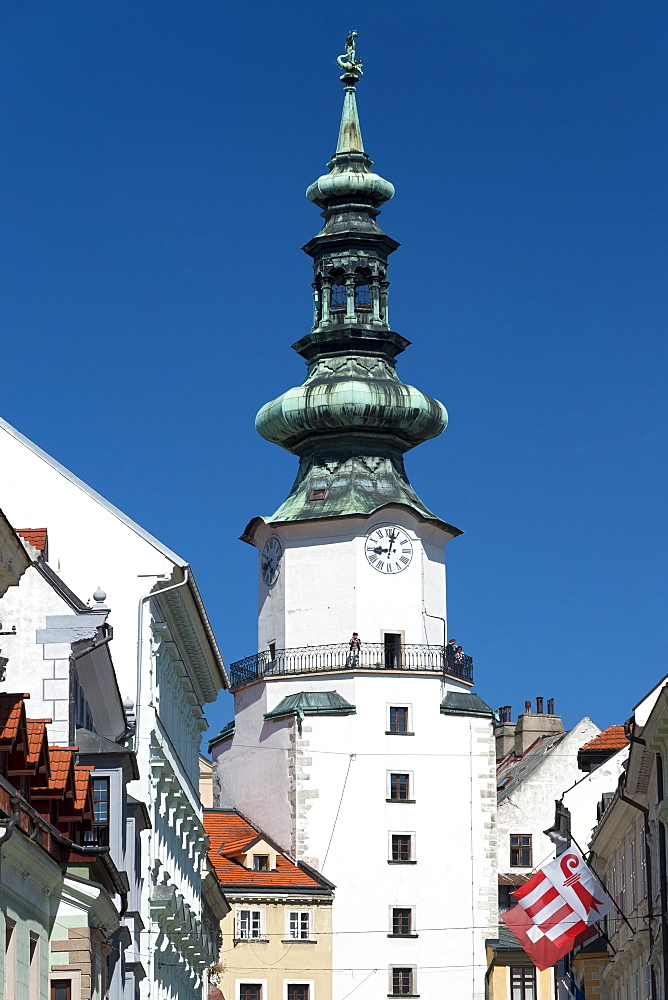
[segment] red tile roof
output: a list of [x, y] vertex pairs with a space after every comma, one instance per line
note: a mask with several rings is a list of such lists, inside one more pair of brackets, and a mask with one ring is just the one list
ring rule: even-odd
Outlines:
[[209, 857], [221, 886], [242, 886], [249, 889], [261, 887], [302, 887], [306, 889], [323, 889], [323, 884], [307, 873], [277, 847], [277, 867], [275, 871], [266, 872], [250, 870], [231, 858], [263, 833], [234, 811], [204, 810], [204, 827], [211, 844], [209, 851]]
[[41, 798], [59, 798], [68, 792], [74, 795], [74, 766], [73, 762], [74, 754], [78, 748], [74, 747], [49, 746], [50, 771], [48, 782], [44, 784], [36, 782], [31, 790], [34, 797]]
[[30, 697], [29, 694], [3, 693], [0, 696], [0, 748], [12, 750], [15, 742], [22, 734], [27, 744], [27, 737], [25, 715], [24, 700]]
[[89, 766], [75, 765], [74, 769], [75, 785], [75, 797], [74, 806], [75, 810], [84, 810], [88, 805], [88, 797], [91, 792], [90, 775], [94, 771], [94, 767]]
[[580, 753], [585, 753], [620, 749], [626, 746], [629, 741], [625, 734], [623, 725], [613, 725], [608, 727], [597, 736], [585, 744], [580, 749]]
[[26, 528], [16, 528], [14, 531], [40, 551], [46, 552], [47, 544], [47, 528], [34, 529]]
[[46, 738], [46, 724], [52, 722], [52, 719], [27, 719], [28, 745], [26, 760], [28, 765], [38, 765], [41, 754], [45, 754], [47, 766], [48, 764], [48, 744]]

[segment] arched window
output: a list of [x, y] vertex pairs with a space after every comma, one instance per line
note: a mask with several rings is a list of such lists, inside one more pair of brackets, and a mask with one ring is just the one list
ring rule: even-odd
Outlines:
[[366, 281], [355, 284], [355, 306], [358, 308], [367, 309], [371, 308], [371, 290], [369, 285]]
[[334, 311], [346, 310], [347, 303], [346, 286], [342, 277], [334, 277], [332, 281], [331, 292], [331, 310]]

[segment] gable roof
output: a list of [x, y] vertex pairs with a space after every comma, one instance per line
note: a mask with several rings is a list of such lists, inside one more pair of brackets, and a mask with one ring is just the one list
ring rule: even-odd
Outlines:
[[[306, 892], [310, 894], [331, 894], [332, 885], [322, 876], [309, 867], [295, 861], [269, 837], [253, 825], [235, 810], [204, 809], [204, 829], [210, 841], [209, 858], [219, 882], [224, 890], [253, 891]], [[264, 840], [277, 851], [277, 870], [267, 872], [249, 870], [233, 858], [260, 840]]]
[[527, 779], [542, 763], [547, 755], [552, 753], [569, 734], [569, 730], [546, 737], [539, 738], [529, 747], [521, 757], [516, 757], [511, 754], [501, 760], [497, 768], [498, 802], [502, 801], [511, 794], [518, 784]]
[[[188, 573], [187, 588], [191, 595], [206, 636], [224, 687], [229, 688], [229, 680], [224, 662], [221, 654], [200, 593], [189, 564], [93, 489], [22, 434], [0, 416], [0, 428], [79, 489], [94, 500], [170, 561]], [[175, 600], [173, 591], [165, 599], [171, 604]], [[155, 590], [156, 597], [160, 597], [159, 590]]]
[[290, 715], [347, 715], [356, 713], [356, 707], [348, 702], [336, 691], [328, 691], [326, 692], [300, 692], [287, 696], [270, 712], [264, 714], [264, 719], [278, 718]]
[[442, 702], [440, 708], [440, 713], [445, 714], [471, 716], [493, 718], [494, 714], [492, 709], [476, 694], [472, 692], [463, 692], [449, 691]]
[[26, 528], [15, 528], [16, 533], [31, 544], [35, 548], [46, 555], [47, 553], [47, 528], [34, 529]]
[[17, 740], [21, 742], [27, 749], [28, 739], [24, 700], [29, 698], [30, 694], [7, 693], [3, 691], [0, 695], [0, 749], [13, 749]]
[[602, 752], [621, 749], [627, 745], [629, 741], [623, 725], [613, 725], [606, 728], [594, 738], [586, 743], [580, 748], [580, 752]]

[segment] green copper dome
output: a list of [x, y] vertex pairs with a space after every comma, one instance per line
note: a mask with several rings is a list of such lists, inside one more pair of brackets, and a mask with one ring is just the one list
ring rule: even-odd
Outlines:
[[308, 376], [302, 385], [289, 389], [260, 409], [255, 422], [261, 437], [300, 456], [300, 468], [290, 494], [271, 519], [272, 523], [349, 515], [369, 515], [383, 506], [401, 504], [428, 520], [439, 521], [420, 501], [407, 479], [402, 454], [441, 433], [448, 423], [444, 405], [414, 387], [401, 382], [396, 372], [396, 358], [410, 343], [389, 327], [388, 257], [400, 246], [378, 226], [379, 207], [392, 198], [395, 187], [372, 170], [372, 162], [364, 150], [354, 89], [362, 71], [355, 52], [355, 32], [346, 40], [346, 53], [336, 60], [343, 71], [344, 103], [336, 151], [328, 165], [330, 170], [307, 188], [307, 198], [322, 209], [324, 226], [303, 248], [313, 260], [314, 320], [312, 329], [292, 346], [308, 363]]
[[400, 382], [391, 366], [384, 359], [336, 358], [319, 364], [303, 385], [289, 390], [263, 407], [256, 416], [256, 429], [265, 439], [299, 454], [299, 445], [314, 435], [350, 430], [383, 435], [391, 434], [402, 452], [441, 433], [447, 424], [447, 413], [444, 405], [413, 387]]

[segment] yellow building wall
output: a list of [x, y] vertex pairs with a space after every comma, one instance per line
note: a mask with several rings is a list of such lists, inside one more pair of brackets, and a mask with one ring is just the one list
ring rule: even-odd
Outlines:
[[[312, 981], [311, 1000], [331, 1000], [332, 992], [332, 902], [266, 903], [234, 901], [227, 895], [232, 908], [221, 924], [223, 939], [221, 954], [222, 973], [219, 986], [225, 1000], [238, 1000], [238, 982], [263, 982], [262, 1000], [285, 1000], [286, 994], [284, 983], [289, 982]], [[235, 941], [235, 911], [239, 907], [264, 908], [266, 940], [251, 940]], [[287, 912], [292, 909], [310, 909], [313, 914], [313, 941], [288, 940], [286, 930]]]
[[[495, 964], [492, 968], [488, 978], [488, 1000], [511, 1000], [510, 977], [509, 969], [512, 963], [506, 964]], [[536, 979], [537, 995], [536, 1000], [555, 1000], [555, 975], [553, 967], [543, 971], [536, 970]], [[487, 952], [488, 964], [494, 957], [494, 952], [488, 947]]]

